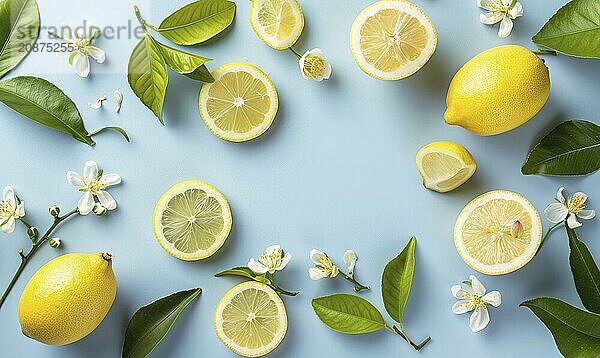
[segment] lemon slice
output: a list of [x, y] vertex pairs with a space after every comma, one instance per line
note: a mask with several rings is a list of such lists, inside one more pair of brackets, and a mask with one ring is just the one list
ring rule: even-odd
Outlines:
[[245, 63], [236, 62], [225, 64], [212, 72], [215, 82], [204, 84], [200, 92], [199, 101], [200, 113], [205, 123], [214, 135], [222, 139], [234, 142], [241, 142], [253, 139], [267, 131], [273, 122], [278, 109], [278, 96], [274, 85], [265, 73], [255, 66]]
[[284, 50], [294, 45], [302, 33], [304, 25], [304, 18], [302, 10], [297, 0], [252, 0], [252, 6], [250, 14], [250, 19], [251, 25], [254, 31], [261, 40], [271, 47], [278, 50]]
[[424, 66], [433, 54], [437, 45], [437, 36], [435, 28], [428, 16], [417, 6], [407, 1], [401, 0], [386, 0], [376, 2], [363, 10], [355, 19], [351, 29], [350, 40], [350, 47], [355, 60], [360, 68], [369, 75], [375, 78], [383, 80], [398, 80], [410, 76]]
[[188, 261], [203, 259], [212, 255], [222, 246], [229, 234], [232, 224], [232, 217], [229, 205], [223, 194], [210, 185], [198, 180], [192, 180], [179, 183], [169, 189], [159, 200], [155, 207], [153, 223], [155, 237], [163, 249], [173, 256]]
[[538, 213], [531, 203], [524, 197], [516, 193], [504, 190], [495, 190], [484, 194], [471, 201], [461, 212], [456, 222], [454, 233], [455, 244], [459, 254], [470, 267], [482, 273], [492, 275], [499, 275], [509, 273], [517, 270], [526, 264], [533, 258], [541, 243], [542, 233], [542, 224]]
[[468, 150], [459, 144], [451, 142], [433, 142], [420, 149], [416, 156], [416, 164], [419, 172], [423, 179], [423, 185], [427, 188], [439, 192], [447, 192], [455, 189], [467, 181], [476, 172], [476, 163]]
[[267, 354], [276, 348], [282, 341], [287, 331], [287, 317], [284, 304], [280, 297], [268, 286], [254, 281], [250, 281], [239, 284], [227, 292], [220, 301], [216, 309], [214, 319], [216, 334], [223, 343], [237, 354], [247, 357], [259, 357]]

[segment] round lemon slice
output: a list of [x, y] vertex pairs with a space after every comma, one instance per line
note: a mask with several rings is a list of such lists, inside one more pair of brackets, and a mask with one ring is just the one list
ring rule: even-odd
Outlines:
[[350, 47], [355, 60], [360, 68], [369, 75], [375, 78], [383, 80], [398, 80], [410, 76], [423, 67], [433, 54], [437, 45], [437, 36], [435, 28], [428, 16], [417, 6], [407, 1], [401, 0], [383, 0], [375, 3], [364, 9], [355, 19], [351, 29], [350, 40]]
[[274, 350], [282, 342], [287, 330], [287, 317], [284, 304], [280, 297], [268, 286], [254, 281], [250, 281], [239, 284], [226, 293], [218, 304], [215, 312], [214, 321], [216, 333], [220, 340], [229, 348], [237, 354], [246, 357], [257, 357], [265, 355]]
[[224, 195], [212, 186], [199, 180], [192, 180], [179, 183], [169, 189], [159, 200], [155, 208], [153, 222], [154, 233], [157, 240], [163, 249], [176, 258], [188, 261], [203, 259], [212, 255], [223, 245], [229, 234], [232, 224], [232, 217], [229, 205]]
[[234, 62], [223, 65], [212, 72], [215, 82], [202, 85], [199, 97], [199, 105], [200, 113], [205, 123], [214, 135], [222, 139], [234, 142], [241, 142], [253, 139], [267, 131], [273, 122], [278, 109], [278, 97], [275, 87], [266, 74], [257, 67], [247, 63]]
[[279, 50], [283, 50], [288, 48], [295, 44], [302, 32], [304, 27], [304, 18], [302, 10], [297, 0], [252, 0], [252, 6], [250, 14], [250, 20], [252, 28], [260, 39], [272, 48]]
[[427, 145], [420, 149], [416, 156], [416, 164], [419, 172], [423, 179], [423, 185], [427, 188], [439, 192], [447, 192], [455, 189], [467, 181], [476, 172], [476, 164], [470, 152], [460, 144], [452, 142], [435, 142]]
[[500, 275], [515, 271], [527, 264], [535, 255], [541, 243], [542, 233], [542, 224], [538, 213], [531, 203], [524, 197], [516, 193], [504, 190], [496, 190], [484, 194], [474, 199], [462, 210], [455, 224], [454, 237], [456, 247], [459, 254], [470, 267], [482, 273], [492, 275]]

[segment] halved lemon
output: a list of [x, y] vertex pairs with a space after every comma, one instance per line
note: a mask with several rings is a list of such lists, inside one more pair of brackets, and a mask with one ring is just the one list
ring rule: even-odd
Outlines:
[[360, 68], [369, 75], [375, 78], [383, 80], [398, 80], [410, 76], [423, 67], [433, 54], [437, 45], [437, 36], [435, 28], [428, 16], [416, 5], [410, 2], [402, 0], [383, 0], [375, 3], [364, 9], [355, 19], [351, 29], [350, 40], [350, 47], [355, 60]]
[[267, 75], [257, 67], [247, 63], [235, 62], [223, 65], [212, 72], [215, 82], [203, 84], [199, 97], [199, 105], [200, 113], [205, 123], [214, 135], [222, 139], [234, 142], [241, 142], [253, 139], [267, 131], [273, 122], [278, 109], [278, 97], [275, 87]]
[[456, 247], [459, 254], [470, 267], [482, 273], [492, 275], [500, 275], [515, 271], [527, 264], [535, 255], [541, 243], [542, 233], [542, 224], [538, 212], [528, 200], [519, 194], [504, 190], [495, 190], [484, 194], [474, 199], [462, 210], [455, 224], [454, 237]]
[[247, 357], [257, 357], [265, 355], [274, 350], [282, 342], [287, 330], [287, 317], [284, 304], [280, 297], [269, 286], [253, 281], [249, 281], [237, 285], [227, 292], [219, 302], [216, 309], [214, 319], [216, 334], [225, 345], [237, 354]]
[[416, 164], [419, 172], [423, 179], [423, 185], [427, 188], [439, 192], [447, 192], [455, 189], [467, 181], [476, 172], [476, 164], [472, 156], [468, 150], [458, 143], [441, 141], [428, 144], [419, 150], [416, 156]]
[[162, 195], [155, 207], [153, 222], [154, 234], [161, 247], [174, 257], [188, 261], [203, 259], [212, 255], [223, 245], [229, 234], [232, 224], [232, 217], [229, 205], [224, 195], [214, 187], [204, 182], [196, 180], [182, 182], [172, 187]]
[[302, 33], [304, 25], [304, 18], [302, 10], [297, 0], [252, 0], [252, 6], [250, 14], [250, 20], [252, 28], [260, 39], [271, 47], [278, 50], [284, 50], [294, 45]]

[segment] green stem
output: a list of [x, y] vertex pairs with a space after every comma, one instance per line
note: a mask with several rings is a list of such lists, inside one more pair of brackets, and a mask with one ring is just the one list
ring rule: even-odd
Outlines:
[[395, 326], [391, 327], [390, 327], [386, 325], [385, 328], [399, 335], [413, 347], [416, 351], [420, 351], [425, 345], [431, 341], [431, 337], [426, 338], [426, 339], [419, 344], [415, 344], [408, 336], [404, 331]]
[[363, 285], [354, 279], [354, 277], [353, 277], [348, 274], [346, 274], [340, 270], [340, 273], [344, 279], [354, 284], [354, 288], [355, 292], [359, 292], [363, 290], [370, 290], [370, 287], [368, 286]]
[[50, 32], [48, 32], [49, 35], [66, 43], [69, 43], [69, 41], [68, 41], [64, 38], [57, 34], [53, 32], [48, 31]]
[[30, 223], [23, 218], [22, 217], [18, 219], [19, 221], [23, 223], [24, 227], [25, 225], [27, 229], [31, 228], [33, 226]]
[[536, 254], [539, 253], [542, 247], [551, 234], [555, 229], [561, 225], [565, 224], [564, 222], [561, 222], [557, 223], [548, 229], [548, 230], [542, 239], [537, 251]]
[[44, 242], [45, 242], [51, 237], [49, 237], [59, 224], [78, 212], [77, 207], [68, 213], [62, 216], [55, 217], [52, 224], [40, 239], [36, 243], [32, 244], [31, 248], [27, 254], [23, 254], [23, 250], [20, 250], [19, 253], [21, 261], [17, 270], [8, 285], [0, 299], [0, 308], [1, 308], [7, 297], [16, 283], [21, 274], [31, 259], [40, 248]]
[[532, 51], [534, 54], [541, 55], [546, 55], [557, 56], [557, 52], [552, 50], [537, 49]]
[[295, 55], [298, 57], [299, 60], [302, 56], [291, 47], [287, 48]]
[[275, 279], [275, 275], [267, 272], [264, 277], [269, 280], [270, 284], [268, 284], [271, 288], [279, 294], [281, 295], [294, 296], [298, 295], [300, 293], [297, 291], [288, 291], [278, 286]]
[[138, 7], [136, 6], [134, 6], [134, 11], [137, 18], [145, 33], [149, 33], [148, 32], [146, 27], [149, 27], [156, 31], [158, 31], [158, 28], [155, 26], [145, 21], [141, 15], [141, 14]]

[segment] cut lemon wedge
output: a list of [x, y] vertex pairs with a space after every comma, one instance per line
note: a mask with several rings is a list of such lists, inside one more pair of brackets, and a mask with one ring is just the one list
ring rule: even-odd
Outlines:
[[232, 224], [232, 217], [229, 205], [224, 195], [212, 186], [199, 180], [192, 180], [177, 184], [169, 189], [159, 200], [155, 208], [153, 223], [155, 237], [163, 249], [173, 256], [188, 261], [203, 259], [212, 255], [222, 246], [229, 234]]
[[425, 146], [419, 150], [416, 156], [416, 164], [419, 172], [423, 179], [423, 185], [427, 188], [439, 192], [447, 192], [455, 189], [467, 181], [476, 172], [476, 163], [468, 150], [459, 144], [452, 142], [435, 142]]
[[252, 0], [252, 6], [250, 14], [250, 20], [252, 28], [260, 39], [268, 45], [275, 49], [282, 50], [286, 49], [294, 45], [302, 33], [304, 25], [304, 17], [300, 6], [297, 0]]
[[253, 139], [267, 131], [273, 122], [278, 109], [278, 97], [275, 87], [266, 74], [257, 67], [246, 63], [235, 62], [226, 64], [213, 71], [212, 75], [216, 81], [204, 84], [200, 92], [199, 101], [200, 113], [205, 123], [214, 135], [222, 139], [234, 142], [241, 142]]
[[484, 194], [471, 201], [461, 212], [456, 222], [454, 233], [455, 244], [459, 254], [470, 267], [482, 273], [492, 275], [500, 275], [515, 271], [527, 264], [535, 255], [541, 243], [542, 233], [542, 224], [538, 213], [531, 203], [524, 197], [516, 193], [504, 190], [496, 190]]
[[268, 286], [254, 281], [250, 281], [239, 284], [226, 293], [218, 304], [215, 313], [214, 322], [217, 335], [224, 344], [237, 354], [247, 357], [259, 357], [267, 354], [276, 348], [282, 341], [287, 331], [287, 317], [284, 304], [280, 297]]
[[437, 36], [435, 28], [428, 16], [417, 6], [407, 1], [401, 0], [383, 0], [370, 5], [359, 14], [352, 25], [350, 37], [350, 47], [355, 60], [361, 69], [370, 76], [383, 80], [398, 80], [410, 76], [424, 66], [433, 54], [437, 45]]

